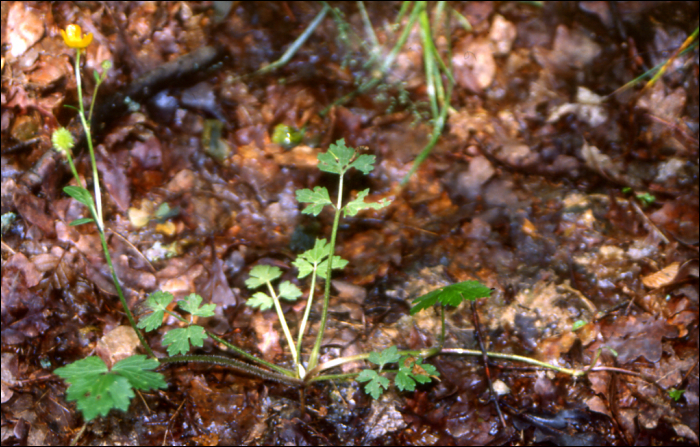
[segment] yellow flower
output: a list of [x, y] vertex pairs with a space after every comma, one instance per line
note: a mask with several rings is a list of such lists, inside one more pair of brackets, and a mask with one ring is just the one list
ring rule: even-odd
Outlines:
[[66, 30], [60, 30], [62, 36], [67, 46], [71, 48], [76, 48], [80, 49], [85, 48], [92, 42], [93, 34], [91, 33], [87, 34], [83, 38], [81, 29], [79, 25], [71, 24], [67, 26]]

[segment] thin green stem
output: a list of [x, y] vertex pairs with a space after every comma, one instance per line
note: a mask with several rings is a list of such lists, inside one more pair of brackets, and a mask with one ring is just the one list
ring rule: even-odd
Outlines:
[[317, 363], [321, 345], [326, 326], [329, 304], [332, 269], [332, 263], [335, 250], [337, 231], [342, 210], [343, 179], [345, 171], [341, 171], [339, 175], [340, 176], [337, 203], [331, 237], [327, 271], [325, 282], [324, 299], [321, 322], [315, 343], [310, 356], [307, 369], [313, 369]]
[[372, 45], [371, 53], [372, 53], [371, 59], [374, 60], [380, 56], [381, 48], [364, 5], [364, 1], [358, 1], [357, 3], [362, 19], [366, 34], [370, 41]]
[[90, 125], [92, 124], [92, 119], [94, 107], [96, 100], [97, 93], [101, 84], [103, 79], [102, 76], [97, 76], [97, 81], [93, 92], [92, 101], [90, 107], [89, 115], [87, 120]]
[[[136, 333], [142, 345], [150, 357], [155, 358], [155, 355], [146, 341], [140, 330], [138, 328], [131, 312], [129, 309], [112, 262], [109, 252], [104, 232], [98, 227], [100, 237], [106, 261], [109, 267], [111, 275], [121, 303], [129, 321], [133, 329]], [[98, 218], [93, 207], [90, 207], [91, 212], [95, 221]]]
[[330, 9], [329, 4], [324, 4], [322, 9], [306, 29], [290, 46], [278, 60], [254, 72], [251, 76], [255, 76], [267, 73], [273, 71], [289, 62], [295, 54], [312, 34]]
[[[527, 357], [517, 355], [492, 352], [487, 351], [486, 355], [490, 357], [522, 362], [550, 369], [577, 377], [585, 375], [585, 371], [578, 370], [560, 367], [558, 366], [543, 362]], [[482, 352], [478, 350], [473, 350], [454, 348], [445, 348], [440, 351], [440, 354], [449, 354], [468, 355], [481, 356]]]
[[297, 348], [297, 357], [301, 363], [301, 349], [302, 345], [303, 337], [313, 301], [313, 297], [315, 289], [315, 285], [317, 273], [317, 269], [318, 263], [314, 263], [314, 270], [313, 270], [309, 294], [304, 314], [299, 330]]
[[299, 363], [297, 359], [297, 353], [294, 342], [287, 324], [280, 304], [279, 299], [275, 293], [271, 283], [267, 280], [267, 285], [272, 297], [275, 308], [289, 346], [289, 348], [292, 354], [295, 367]]
[[[136, 333], [142, 345], [150, 357], [156, 358], [154, 354], [144, 337], [137, 327], [132, 314], [129, 309], [113, 265], [107, 245], [105, 234], [104, 225], [102, 218], [99, 182], [91, 136], [90, 127], [85, 118], [85, 111], [83, 102], [82, 87], [80, 71], [80, 55], [81, 51], [79, 48], [76, 53], [75, 66], [76, 82], [79, 100], [79, 116], [85, 132], [90, 154], [93, 171], [93, 179], [95, 190], [95, 194], [92, 205], [88, 207], [93, 218], [98, 228], [98, 232], [105, 257], [114, 284], [125, 313], [132, 327]], [[70, 156], [67, 151], [67, 153], [72, 172], [78, 184], [82, 187], [82, 183]]]
[[[214, 340], [224, 345], [235, 352], [250, 360], [261, 364], [290, 377], [296, 377], [293, 371], [283, 368], [252, 355], [212, 333], [204, 328], [205, 333]], [[165, 308], [165, 312], [182, 322], [188, 324], [192, 323], [177, 313]]]
[[[523, 356], [493, 352], [486, 352], [486, 355], [490, 357], [522, 362], [550, 369], [577, 377], [585, 375], [585, 371], [565, 368], [554, 365]], [[436, 352], [434, 348], [419, 350], [402, 350], [397, 353], [403, 356], [412, 356], [426, 358], [439, 354], [451, 354], [481, 356], [482, 352], [479, 350], [474, 350], [454, 348], [444, 348]], [[337, 358], [319, 365], [309, 371], [307, 375], [308, 381], [320, 380], [318, 374], [322, 371], [350, 362], [368, 359], [370, 354], [366, 353], [357, 355]]]
[[436, 77], [439, 77], [439, 71], [437, 69], [433, 55], [431, 46], [432, 42], [431, 39], [430, 26], [427, 11], [423, 8], [420, 14], [420, 26], [423, 49], [423, 54], [427, 88], [433, 118], [435, 119], [439, 114], [436, 86], [437, 82]]
[[294, 372], [285, 368], [283, 368], [259, 358], [252, 355], [210, 332], [205, 329], [205, 331], [209, 337], [218, 342], [224, 345], [228, 348], [250, 360], [258, 363], [268, 367], [280, 373], [290, 377], [296, 377]]
[[275, 373], [231, 358], [221, 356], [199, 355], [182, 355], [172, 357], [158, 358], [157, 360], [162, 363], [194, 362], [223, 365], [228, 367], [254, 375], [266, 379], [294, 386], [300, 386], [305, 383], [297, 378]]
[[76, 82], [79, 100], [79, 115], [84, 131], [89, 150], [93, 173], [94, 195], [94, 199], [96, 206], [96, 213], [95, 220], [100, 232], [104, 232], [104, 225], [102, 213], [101, 196], [99, 180], [91, 135], [90, 126], [86, 119], [83, 101], [81, 76], [80, 73], [80, 57], [81, 51], [79, 48], [76, 53], [75, 64]]
[[72, 173], [79, 187], [83, 188], [83, 185], [71, 156], [71, 152], [72, 148], [69, 148], [65, 150], [65, 153]]

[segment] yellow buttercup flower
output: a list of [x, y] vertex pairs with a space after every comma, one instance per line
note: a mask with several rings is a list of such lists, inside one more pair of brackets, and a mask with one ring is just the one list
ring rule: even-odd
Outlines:
[[76, 48], [80, 49], [85, 48], [92, 42], [93, 35], [91, 32], [83, 37], [81, 27], [75, 24], [71, 24], [67, 26], [66, 30], [60, 30], [62, 36], [66, 45], [72, 48]]

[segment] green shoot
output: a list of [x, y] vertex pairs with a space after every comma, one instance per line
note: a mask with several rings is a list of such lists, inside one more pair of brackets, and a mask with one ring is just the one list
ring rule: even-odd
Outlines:
[[[172, 356], [178, 354], [186, 354], [190, 348], [190, 343], [194, 346], [201, 347], [206, 336], [204, 329], [197, 325], [189, 325], [188, 327], [174, 329], [165, 334], [162, 340], [163, 345], [167, 347], [168, 354]], [[160, 327], [166, 312], [185, 322], [180, 316], [171, 312], [167, 308], [174, 298], [170, 292], [156, 291], [147, 298], [145, 305], [152, 313], [138, 323], [137, 327], [144, 329], [149, 332]], [[190, 324], [194, 316], [205, 317], [213, 316], [215, 304], [208, 304], [201, 306], [202, 298], [195, 294], [190, 294], [183, 300], [178, 302], [178, 308], [191, 314]]]
[[437, 378], [439, 374], [435, 367], [429, 364], [423, 364], [423, 358], [406, 355], [401, 355], [395, 346], [391, 346], [380, 353], [370, 353], [368, 360], [373, 363], [377, 364], [379, 368], [378, 372], [370, 369], [364, 370], [357, 376], [356, 380], [360, 382], [368, 382], [365, 386], [365, 392], [369, 394], [377, 400], [390, 385], [390, 380], [381, 375], [382, 370], [386, 364], [399, 362], [399, 369], [394, 378], [395, 386], [402, 391], [414, 391], [417, 383], [423, 384], [430, 382], [433, 377]]
[[678, 402], [682, 396], [685, 391], [686, 390], [680, 390], [673, 388], [672, 388], [668, 390], [668, 394], [674, 401]]
[[[329, 252], [329, 259], [327, 265], [326, 273], [323, 277], [327, 279], [324, 292], [324, 301], [320, 328], [307, 365], [309, 370], [316, 367], [327, 320], [330, 292], [330, 278], [335, 256], [331, 256], [334, 252], [338, 227], [342, 209], [343, 181], [344, 175], [350, 168], [355, 168], [366, 174], [374, 169], [375, 156], [364, 154], [358, 155], [355, 150], [346, 146], [343, 138], [330, 146], [327, 152], [318, 155], [318, 168], [322, 171], [339, 174], [339, 183], [337, 204], [333, 205], [326, 189], [322, 187], [316, 187], [313, 191], [306, 189], [297, 191], [297, 200], [301, 203], [312, 203], [301, 212], [307, 214], [318, 215], [327, 204], [335, 207], [335, 213], [331, 236]], [[389, 201], [385, 199], [377, 203], [365, 203], [364, 198], [368, 193], [364, 191], [352, 203], [351, 207], [345, 210], [345, 215], [355, 215], [360, 209], [371, 208], [378, 209], [389, 205]]]
[[271, 282], [281, 276], [281, 270], [277, 267], [266, 265], [257, 265], [250, 271], [250, 278], [245, 281], [246, 285], [250, 289], [254, 289], [264, 284], [267, 284], [270, 295], [258, 291], [252, 298], [247, 301], [246, 305], [263, 310], [268, 309], [274, 305], [276, 311], [293, 357], [295, 365], [299, 365], [297, 353], [291, 334], [278, 299], [283, 298], [290, 301], [296, 301], [302, 294], [301, 290], [289, 281], [285, 281], [280, 284], [279, 291], [279, 295], [275, 294]]

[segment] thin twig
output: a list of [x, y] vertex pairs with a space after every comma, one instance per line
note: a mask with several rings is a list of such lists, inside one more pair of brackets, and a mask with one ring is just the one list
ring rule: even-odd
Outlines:
[[493, 389], [493, 385], [488, 364], [488, 359], [482, 335], [476, 306], [474, 301], [470, 301], [475, 330], [482, 354], [482, 359], [491, 397], [494, 403], [502, 425], [504, 429], [507, 427], [504, 417], [499, 404], [498, 397]]

